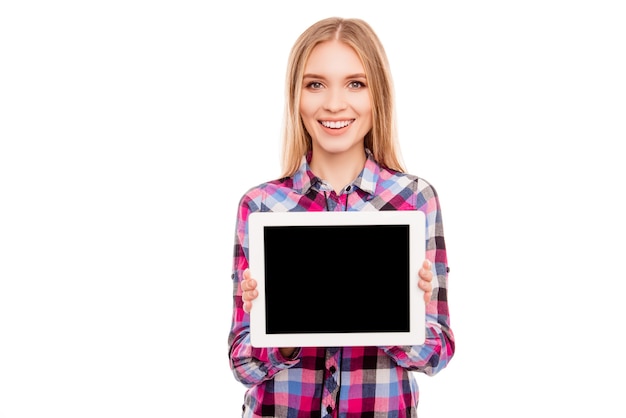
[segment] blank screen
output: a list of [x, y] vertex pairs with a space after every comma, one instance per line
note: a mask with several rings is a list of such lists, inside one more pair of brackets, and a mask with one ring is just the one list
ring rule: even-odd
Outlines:
[[264, 227], [265, 253], [265, 285], [266, 329], [267, 334], [300, 333], [407, 332], [410, 324], [409, 305], [409, 287], [411, 283], [409, 275], [409, 225], [349, 225], [345, 226], [268, 226]]

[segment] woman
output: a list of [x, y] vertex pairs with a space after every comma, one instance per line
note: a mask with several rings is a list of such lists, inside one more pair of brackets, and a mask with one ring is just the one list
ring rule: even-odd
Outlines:
[[[236, 228], [233, 274], [234, 306], [229, 343], [230, 364], [236, 379], [247, 387], [243, 408], [243, 417], [416, 417], [419, 394], [412, 370], [432, 375], [445, 368], [454, 353], [454, 337], [450, 328], [447, 299], [447, 261], [439, 202], [434, 187], [421, 178], [406, 173], [400, 158], [395, 136], [393, 90], [386, 54], [376, 35], [367, 23], [358, 19], [328, 18], [313, 24], [297, 40], [291, 51], [287, 72], [282, 178], [251, 188], [240, 200]], [[415, 284], [424, 291], [426, 306], [426, 342], [420, 346], [352, 347], [293, 347], [257, 348], [250, 345], [249, 313], [258, 294], [255, 281], [248, 270], [247, 221], [249, 214], [258, 211], [304, 211], [420, 210], [426, 214], [426, 257]], [[316, 259], [322, 275], [334, 262]]]

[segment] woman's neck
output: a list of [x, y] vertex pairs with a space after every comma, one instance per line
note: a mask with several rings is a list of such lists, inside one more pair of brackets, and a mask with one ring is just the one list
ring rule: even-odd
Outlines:
[[366, 158], [365, 151], [362, 149], [357, 152], [349, 153], [332, 154], [314, 151], [311, 158], [310, 167], [313, 173], [331, 185], [335, 192], [339, 193], [342, 189], [356, 178], [362, 170], [365, 164]]

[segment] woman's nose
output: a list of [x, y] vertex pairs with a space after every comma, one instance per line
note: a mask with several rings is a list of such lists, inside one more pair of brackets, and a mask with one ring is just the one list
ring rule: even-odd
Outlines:
[[331, 112], [337, 112], [346, 109], [347, 105], [344, 94], [346, 94], [340, 89], [329, 89], [326, 99], [325, 104], [325, 109]]

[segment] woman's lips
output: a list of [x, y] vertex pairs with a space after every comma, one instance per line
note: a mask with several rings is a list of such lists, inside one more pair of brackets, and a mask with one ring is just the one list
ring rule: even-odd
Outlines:
[[350, 125], [350, 124], [354, 122], [354, 118], [349, 120], [345, 120], [331, 121], [320, 120], [319, 123], [326, 128], [331, 129], [339, 129], [344, 128]]

